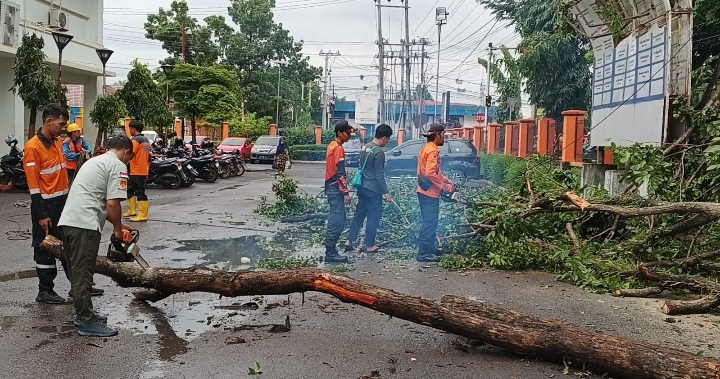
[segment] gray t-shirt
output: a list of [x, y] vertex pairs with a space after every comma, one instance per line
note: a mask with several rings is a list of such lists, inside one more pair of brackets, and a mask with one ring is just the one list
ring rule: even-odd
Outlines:
[[83, 229], [102, 231], [107, 215], [106, 200], [127, 199], [128, 170], [126, 165], [112, 152], [107, 153], [94, 157], [84, 163], [77, 173], [70, 190], [67, 201], [60, 218], [58, 225], [75, 227]]
[[361, 187], [381, 195], [389, 193], [386, 182], [385, 175], [385, 154], [382, 148], [378, 146], [375, 143], [371, 142], [361, 148], [359, 164], [361, 168], [367, 159], [367, 163], [364, 168], [362, 185]]

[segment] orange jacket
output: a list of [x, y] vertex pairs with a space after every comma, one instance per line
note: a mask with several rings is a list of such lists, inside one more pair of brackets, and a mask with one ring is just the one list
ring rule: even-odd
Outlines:
[[326, 158], [325, 189], [327, 195], [346, 195], [349, 193], [345, 162], [346, 155], [343, 146], [335, 140], [329, 144], [327, 149]]
[[132, 138], [134, 156], [130, 163], [130, 175], [135, 176], [148, 176], [149, 173], [151, 145], [149, 140], [143, 135], [139, 134]]
[[425, 175], [432, 183], [432, 186], [426, 191], [418, 186], [417, 192], [432, 198], [440, 198], [444, 185], [450, 181], [441, 173], [440, 148], [432, 142], [428, 142], [422, 149], [419, 156], [418, 163], [417, 173]]
[[23, 164], [27, 179], [29, 190], [33, 201], [42, 201], [64, 196], [69, 192], [69, 183], [62, 143], [59, 139], [49, 140], [39, 131], [36, 136], [30, 139], [25, 146]]

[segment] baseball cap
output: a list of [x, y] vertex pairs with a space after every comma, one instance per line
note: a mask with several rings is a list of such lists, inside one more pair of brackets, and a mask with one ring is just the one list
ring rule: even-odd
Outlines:
[[334, 130], [336, 132], [346, 132], [353, 133], [357, 130], [351, 126], [346, 120], [344, 120], [337, 123]]
[[427, 132], [423, 134], [423, 136], [428, 137], [433, 135], [439, 133], [443, 132], [445, 129], [443, 125], [438, 123], [435, 123], [431, 124]]

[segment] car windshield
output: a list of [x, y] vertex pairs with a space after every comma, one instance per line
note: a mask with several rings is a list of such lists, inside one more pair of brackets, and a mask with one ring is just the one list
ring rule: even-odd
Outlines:
[[255, 143], [257, 145], [273, 146], [277, 146], [279, 143], [279, 137], [272, 137], [268, 136], [266, 137], [259, 137]]
[[222, 141], [221, 145], [226, 146], [242, 146], [244, 143], [245, 139], [233, 138], [229, 138]]

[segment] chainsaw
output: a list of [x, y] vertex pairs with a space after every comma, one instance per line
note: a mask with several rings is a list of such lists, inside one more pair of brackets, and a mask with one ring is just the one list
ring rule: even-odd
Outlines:
[[115, 238], [114, 234], [111, 236], [107, 256], [112, 262], [131, 262], [136, 261], [143, 269], [147, 269], [150, 267], [145, 260], [140, 254], [140, 250], [137, 244], [139, 240], [139, 230], [123, 230], [123, 236], [122, 240]]

